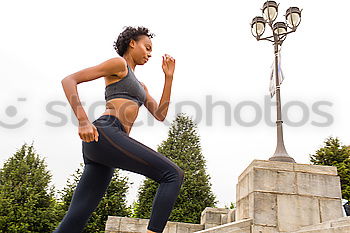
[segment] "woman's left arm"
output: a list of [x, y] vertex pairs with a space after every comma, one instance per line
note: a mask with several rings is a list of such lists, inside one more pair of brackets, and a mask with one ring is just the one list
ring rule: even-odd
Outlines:
[[159, 106], [157, 103], [150, 95], [146, 86], [142, 83], [143, 86], [146, 92], [146, 100], [144, 104], [145, 106], [149, 111], [157, 120], [162, 121], [165, 119], [168, 111], [168, 107], [170, 102], [171, 89], [172, 85], [173, 77], [175, 66], [175, 59], [166, 53], [162, 58], [163, 58], [162, 64], [162, 68], [165, 75], [165, 81], [162, 95]]

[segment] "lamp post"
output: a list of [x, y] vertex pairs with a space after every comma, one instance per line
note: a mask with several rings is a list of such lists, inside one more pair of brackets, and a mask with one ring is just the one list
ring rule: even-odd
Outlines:
[[[251, 25], [251, 31], [254, 37], [258, 40], [266, 40], [274, 43], [274, 47], [275, 61], [275, 65], [274, 69], [275, 73], [276, 92], [277, 112], [277, 119], [276, 123], [277, 129], [277, 144], [275, 152], [273, 156], [268, 159], [271, 161], [275, 161], [290, 162], [295, 163], [295, 160], [287, 154], [284, 144], [282, 125], [283, 122], [281, 118], [281, 106], [279, 74], [278, 70], [279, 58], [279, 49], [286, 38], [287, 35], [293, 32], [295, 32], [300, 23], [301, 19], [301, 10], [297, 7], [291, 7], [287, 9], [285, 17], [286, 22], [275, 22], [278, 14], [278, 4], [274, 1], [266, 1], [263, 6], [262, 10], [263, 16], [258, 16], [253, 19]], [[263, 33], [265, 32], [265, 28], [266, 24], [271, 28], [272, 32], [272, 36], [269, 36], [262, 38]]]

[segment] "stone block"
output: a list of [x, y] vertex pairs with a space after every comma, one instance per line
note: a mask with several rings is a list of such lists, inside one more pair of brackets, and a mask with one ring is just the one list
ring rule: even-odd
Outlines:
[[340, 176], [327, 175], [310, 173], [302, 173], [298, 172], [297, 175], [297, 182], [298, 194], [303, 195], [309, 195], [322, 197], [337, 198], [341, 198]]
[[340, 199], [339, 200], [335, 199], [320, 199], [319, 201], [321, 216], [321, 222], [323, 222], [336, 219], [343, 217], [342, 203]]
[[[199, 231], [204, 229], [204, 226], [202, 225], [197, 224], [183, 223], [178, 223], [172, 222], [170, 223], [174, 223], [174, 227], [172, 227], [171, 231], [169, 227], [169, 233], [190, 233]], [[170, 222], [168, 222], [167, 225], [168, 228], [168, 225]], [[165, 231], [164, 233], [166, 233]]]
[[106, 233], [114, 233], [118, 231], [119, 231], [120, 219], [120, 217], [112, 216], [108, 216], [106, 223], [105, 230]]
[[254, 200], [254, 224], [262, 224], [270, 226], [276, 226], [277, 224], [277, 195], [275, 194], [265, 193], [259, 192], [255, 192], [251, 194], [249, 194], [253, 196]]
[[251, 180], [249, 179], [250, 177], [250, 173], [247, 173], [236, 186], [236, 200], [238, 200], [245, 197], [252, 191], [251, 186], [252, 188], [252, 184], [250, 184]]
[[[254, 204], [250, 202], [249, 201], [249, 196], [244, 197], [246, 198], [242, 198], [236, 202], [237, 207], [236, 214], [236, 221], [239, 220], [248, 219], [250, 217], [249, 212], [249, 211], [252, 207], [250, 208], [249, 206]], [[252, 218], [252, 215], [251, 216]]]
[[294, 195], [277, 195], [277, 205], [278, 209], [277, 213], [278, 229], [280, 231], [293, 231], [297, 230], [301, 227], [315, 224], [320, 223], [320, 211], [319, 206], [318, 199], [314, 197], [310, 197]]
[[229, 209], [223, 208], [217, 208], [207, 207], [202, 211], [201, 215], [201, 219], [200, 223], [204, 225], [205, 229], [209, 228], [207, 227], [211, 227], [219, 225], [226, 221], [227, 223], [227, 215], [229, 211]]
[[236, 212], [237, 208], [233, 209], [230, 209], [228, 213], [228, 217], [227, 222], [230, 223], [228, 222], [232, 222], [236, 221]]
[[253, 160], [248, 166], [241, 174], [238, 178], [238, 182], [248, 173], [249, 173], [252, 168], [253, 170], [253, 167], [258, 168], [263, 168], [282, 171], [300, 172], [313, 173], [329, 175], [337, 175], [337, 171], [336, 167], [332, 166], [317, 165], [307, 164], [294, 163], [284, 162], [275, 161], [263, 160]]
[[256, 168], [255, 170], [254, 168], [254, 187], [252, 191], [259, 191], [272, 192], [285, 193], [294, 194], [297, 192], [296, 183], [295, 184], [296, 179], [295, 174], [294, 172], [284, 171], [272, 170]]
[[294, 170], [294, 166], [293, 163], [285, 162], [281, 162], [265, 160], [253, 160], [249, 166], [244, 170], [238, 178], [238, 182], [240, 182], [243, 177], [247, 174], [254, 168], [262, 168], [275, 170], [284, 171], [292, 171]]
[[315, 165], [309, 164], [303, 164], [295, 163], [294, 166], [294, 171], [297, 172], [301, 172], [312, 173], [328, 175], [337, 175], [337, 168], [334, 166]]
[[222, 225], [228, 223], [228, 214], [221, 214], [221, 221], [220, 225]]
[[177, 229], [178, 227], [176, 222], [167, 222], [166, 227], [164, 229], [163, 233], [177, 233]]
[[120, 227], [119, 229], [120, 233], [133, 233], [146, 232], [149, 220], [148, 219], [132, 218], [125, 217], [121, 217], [120, 222]]
[[279, 231], [277, 231], [276, 227], [267, 226], [255, 224], [252, 225], [251, 233], [279, 233]]

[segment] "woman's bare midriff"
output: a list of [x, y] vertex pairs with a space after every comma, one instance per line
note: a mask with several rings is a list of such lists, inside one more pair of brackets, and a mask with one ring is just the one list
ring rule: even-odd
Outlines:
[[125, 129], [127, 134], [129, 135], [131, 129], [134, 122], [138, 115], [139, 109], [139, 105], [135, 102], [131, 100], [127, 99], [119, 98], [115, 98], [117, 99], [112, 99], [106, 102], [106, 109], [104, 113], [101, 115], [113, 115], [118, 118], [120, 122], [121, 122]]

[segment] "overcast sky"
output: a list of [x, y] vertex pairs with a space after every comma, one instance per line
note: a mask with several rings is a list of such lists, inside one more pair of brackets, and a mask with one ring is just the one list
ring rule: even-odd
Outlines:
[[[159, 102], [161, 97], [164, 83], [164, 75], [161, 68], [162, 55], [167, 53], [177, 59], [168, 114], [164, 123], [154, 120], [143, 105], [129, 136], [156, 150], [161, 141], [166, 140], [170, 124], [181, 111], [192, 117], [197, 124], [208, 173], [211, 177], [212, 189], [217, 198], [219, 208], [236, 201], [235, 191], [238, 177], [254, 159], [268, 160], [276, 149], [276, 109], [273, 104], [276, 100], [269, 97], [269, 78], [273, 56], [273, 43], [255, 40], [250, 31], [250, 23], [253, 17], [261, 15], [263, 0], [245, 1], [220, 0], [214, 1], [168, 1], [85, 1], [12, 0], [1, 3], [0, 70], [0, 141], [0, 165], [25, 143], [33, 142], [37, 153], [44, 157], [56, 188], [60, 190], [83, 161], [76, 119], [66, 98], [60, 82], [66, 76], [81, 69], [98, 64], [117, 55], [113, 48], [113, 42], [124, 26], [146, 26], [155, 34], [152, 57], [145, 66], [137, 66], [135, 72], [138, 79], [146, 84], [151, 95]], [[299, 163], [309, 163], [309, 154], [313, 154], [328, 136], [339, 137], [344, 144], [350, 144], [349, 77], [348, 73], [350, 48], [348, 41], [348, 18], [350, 2], [345, 0], [325, 1], [280, 1], [278, 19], [283, 22], [286, 9], [291, 6], [303, 8], [301, 25], [295, 33], [289, 35], [282, 48], [282, 67], [285, 78], [281, 87], [284, 139], [287, 152]], [[91, 122], [104, 112], [104, 78], [78, 85], [78, 93]], [[121, 175], [127, 175], [132, 183], [128, 196], [129, 205], [136, 197], [136, 192], [144, 176], [124, 171]], [[266, 36], [272, 33], [267, 29]]]

